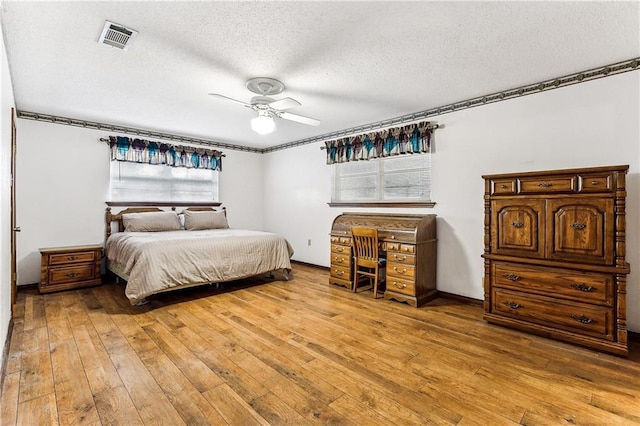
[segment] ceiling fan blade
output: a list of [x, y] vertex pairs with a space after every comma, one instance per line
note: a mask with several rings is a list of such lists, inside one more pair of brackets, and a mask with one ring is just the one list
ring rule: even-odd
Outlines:
[[281, 112], [276, 115], [281, 118], [288, 120], [293, 121], [304, 124], [314, 126], [318, 126], [320, 123], [320, 121], [316, 119], [295, 114], [286, 112]]
[[242, 101], [235, 99], [216, 93], [209, 93], [211, 96], [219, 98], [228, 100], [241, 104], [246, 107], [251, 108], [252, 108], [252, 105]]
[[270, 103], [269, 104], [269, 108], [270, 107], [277, 110], [283, 110], [302, 105], [301, 104], [301, 103], [296, 100], [289, 97], [274, 101]]

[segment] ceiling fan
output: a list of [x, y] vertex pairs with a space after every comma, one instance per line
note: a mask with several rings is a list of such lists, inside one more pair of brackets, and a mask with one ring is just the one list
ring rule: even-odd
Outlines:
[[274, 117], [292, 121], [313, 126], [318, 126], [321, 122], [316, 119], [284, 111], [284, 110], [302, 105], [301, 103], [289, 97], [277, 100], [268, 97], [274, 95], [281, 93], [285, 88], [284, 84], [277, 80], [270, 78], [258, 77], [250, 79], [246, 83], [246, 87], [252, 92], [258, 95], [253, 97], [248, 103], [216, 93], [209, 93], [209, 95], [222, 99], [229, 100], [240, 104], [257, 112], [259, 115], [251, 120], [251, 126], [253, 130], [260, 134], [267, 134], [275, 131], [275, 124]]

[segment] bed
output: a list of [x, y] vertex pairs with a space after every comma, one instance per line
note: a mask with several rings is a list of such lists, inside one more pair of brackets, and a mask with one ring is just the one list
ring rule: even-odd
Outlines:
[[105, 253], [107, 269], [126, 281], [125, 294], [132, 304], [144, 304], [149, 296], [164, 292], [199, 285], [216, 284], [279, 271], [285, 280], [289, 278], [291, 268], [290, 259], [293, 253], [291, 245], [280, 235], [266, 232], [229, 228], [226, 217], [226, 209], [216, 209], [205, 207], [188, 208], [179, 213], [174, 210], [166, 211], [155, 207], [129, 208], [113, 214], [108, 206], [106, 216], [106, 230]]

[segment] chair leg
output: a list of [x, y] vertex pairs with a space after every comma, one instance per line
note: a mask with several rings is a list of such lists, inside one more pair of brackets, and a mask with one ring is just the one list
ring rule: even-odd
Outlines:
[[374, 299], [377, 299], [378, 282], [379, 276], [378, 271], [378, 267], [374, 268], [375, 277], [374, 278], [373, 295]]

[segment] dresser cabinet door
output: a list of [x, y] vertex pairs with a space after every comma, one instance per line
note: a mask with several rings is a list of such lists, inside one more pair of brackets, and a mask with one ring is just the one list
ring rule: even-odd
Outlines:
[[613, 204], [613, 199], [550, 199], [547, 205], [547, 244], [549, 244], [547, 257], [556, 260], [567, 260], [601, 264], [613, 264], [614, 237]]
[[544, 231], [542, 221], [544, 217], [544, 200], [528, 199], [507, 199], [503, 200], [493, 200], [492, 205], [492, 221], [495, 225], [491, 231], [493, 235], [491, 236], [492, 252], [496, 254], [533, 257], [538, 258], [544, 257]]

